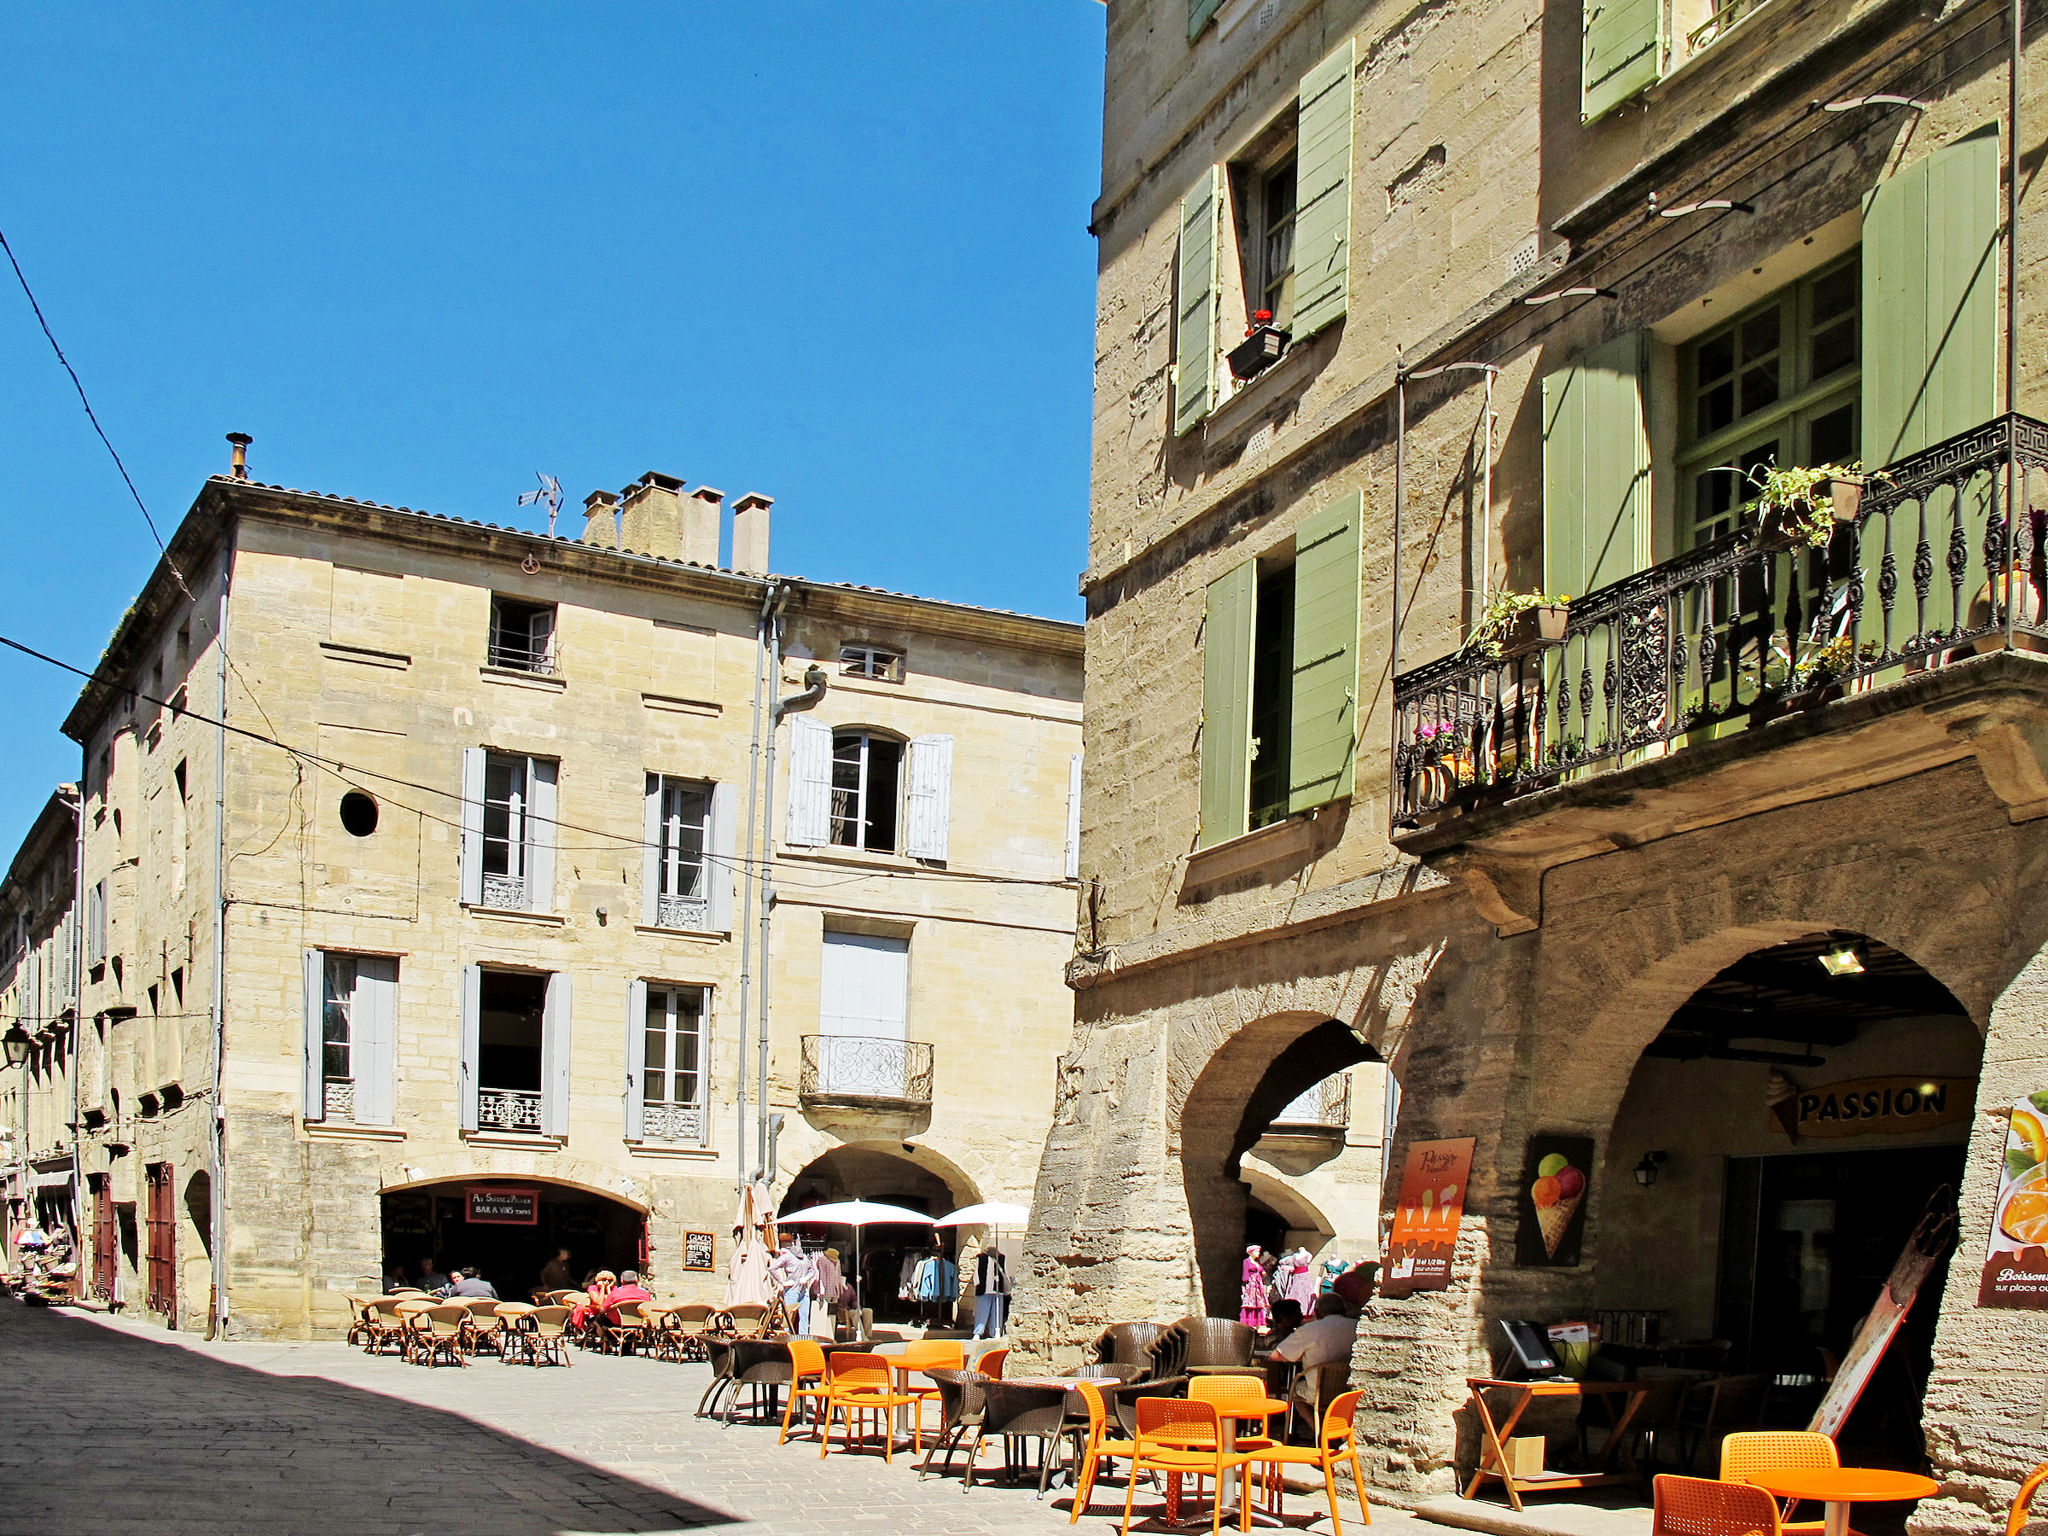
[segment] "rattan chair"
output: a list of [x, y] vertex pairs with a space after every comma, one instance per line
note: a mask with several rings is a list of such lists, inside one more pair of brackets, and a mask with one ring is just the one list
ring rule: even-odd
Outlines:
[[566, 1367], [570, 1365], [568, 1326], [572, 1313], [571, 1307], [559, 1306], [537, 1308], [520, 1320], [521, 1335], [530, 1363], [536, 1366], [551, 1361]]
[[757, 1304], [739, 1304], [725, 1310], [726, 1325], [730, 1338], [758, 1338], [765, 1332], [770, 1308]]
[[964, 1479], [965, 1487], [973, 1486], [982, 1446], [991, 1436], [1003, 1441], [1006, 1476], [1013, 1478], [1017, 1467], [1013, 1452], [1014, 1441], [1029, 1439], [1040, 1440], [1038, 1492], [1042, 1497], [1049, 1483], [1052, 1465], [1066, 1429], [1065, 1387], [988, 1380], [982, 1383], [983, 1410], [969, 1454]]
[[600, 1315], [601, 1323], [598, 1341], [600, 1352], [622, 1354], [633, 1352], [645, 1353], [652, 1327], [645, 1315], [645, 1304], [637, 1301], [618, 1302], [611, 1317]]
[[466, 1363], [464, 1357], [469, 1347], [470, 1319], [468, 1310], [460, 1305], [440, 1305], [411, 1313], [408, 1317], [407, 1359], [413, 1363], [434, 1366], [444, 1359], [458, 1366]]
[[1234, 1373], [1262, 1375], [1262, 1367], [1252, 1364], [1252, 1352], [1257, 1336], [1256, 1329], [1232, 1319], [1207, 1317], [1184, 1317], [1175, 1326], [1186, 1339], [1180, 1373], [1192, 1376], [1204, 1373]]
[[485, 1348], [495, 1353], [501, 1349], [500, 1324], [497, 1316], [500, 1304], [497, 1300], [488, 1298], [463, 1298], [459, 1302], [470, 1314], [470, 1328], [466, 1347], [471, 1356]]
[[1776, 1500], [1762, 1490], [1752, 1485], [1665, 1474], [1654, 1477], [1652, 1536], [1782, 1536]]
[[[949, 1469], [952, 1458], [967, 1432], [980, 1426], [984, 1409], [983, 1386], [994, 1378], [978, 1370], [940, 1368], [929, 1369], [926, 1374], [937, 1388], [941, 1422], [936, 1433], [935, 1449], [944, 1448], [937, 1469], [942, 1474]], [[931, 1459], [928, 1455], [920, 1470], [920, 1481], [933, 1470]]]
[[715, 1309], [707, 1304], [683, 1304], [670, 1310], [666, 1323], [676, 1336], [679, 1360], [702, 1360], [707, 1358], [703, 1339], [713, 1323]]

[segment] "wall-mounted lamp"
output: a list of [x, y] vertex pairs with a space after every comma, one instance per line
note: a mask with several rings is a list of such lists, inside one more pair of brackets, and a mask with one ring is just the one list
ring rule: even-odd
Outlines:
[[33, 1050], [33, 1041], [18, 1022], [0, 1037], [0, 1047], [4, 1047], [5, 1060], [7, 1067], [19, 1067], [25, 1063]]
[[1539, 307], [1560, 300], [1574, 298], [1616, 298], [1615, 290], [1594, 286], [1576, 286], [1545, 294], [1528, 296], [1522, 301], [1526, 306]]
[[1814, 103], [1824, 112], [1837, 113], [1863, 107], [1884, 105], [1905, 107], [1918, 111], [1926, 111], [1933, 103], [1895, 94], [1873, 94], [1860, 97], [1850, 98], [1824, 103]]
[[1663, 1165], [1667, 1160], [1668, 1154], [1663, 1151], [1646, 1151], [1642, 1158], [1632, 1171], [1638, 1184], [1648, 1189], [1656, 1182]]
[[1649, 198], [1651, 210], [1661, 218], [1678, 218], [1696, 213], [1734, 211], [1753, 213], [1755, 208], [1749, 202], [1724, 198], [1711, 198], [1669, 207], [1660, 207], [1656, 194], [1652, 193]]
[[1854, 947], [1845, 945], [1831, 952], [1821, 954], [1817, 959], [1830, 977], [1865, 974], [1866, 967]]

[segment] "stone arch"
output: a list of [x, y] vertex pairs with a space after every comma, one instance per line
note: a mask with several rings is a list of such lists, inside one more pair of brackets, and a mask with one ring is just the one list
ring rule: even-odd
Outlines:
[[396, 1193], [423, 1186], [458, 1181], [478, 1182], [520, 1182], [569, 1187], [617, 1201], [645, 1216], [653, 1211], [648, 1189], [640, 1180], [600, 1165], [571, 1158], [551, 1159], [545, 1172], [537, 1172], [528, 1167], [478, 1166], [478, 1157], [457, 1153], [431, 1156], [385, 1168], [378, 1194]]
[[1309, 1196], [1260, 1169], [1248, 1167], [1241, 1170], [1241, 1176], [1253, 1196], [1282, 1217], [1292, 1229], [1320, 1233], [1322, 1240], [1311, 1246], [1312, 1255], [1318, 1253], [1336, 1233], [1336, 1222], [1317, 1207]]

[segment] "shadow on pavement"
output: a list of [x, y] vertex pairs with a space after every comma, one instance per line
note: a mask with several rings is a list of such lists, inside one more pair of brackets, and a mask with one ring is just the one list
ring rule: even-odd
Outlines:
[[0, 1302], [0, 1406], [8, 1430], [0, 1442], [0, 1528], [4, 1536], [235, 1531], [274, 1536], [557, 1536], [569, 1532], [667, 1532], [735, 1521], [738, 1517], [625, 1478], [454, 1414], [315, 1377], [271, 1375], [65, 1314]]

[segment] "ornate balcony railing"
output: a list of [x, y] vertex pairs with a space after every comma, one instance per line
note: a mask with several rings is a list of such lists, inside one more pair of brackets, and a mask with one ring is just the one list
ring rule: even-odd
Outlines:
[[486, 873], [482, 876], [481, 905], [488, 908], [508, 910], [520, 910], [526, 907], [526, 883], [523, 876], [498, 875]]
[[657, 897], [657, 926], [668, 929], [703, 930], [709, 928], [709, 901], [704, 897], [663, 894]]
[[543, 1095], [538, 1091], [479, 1087], [478, 1092], [478, 1128], [485, 1130], [539, 1134], [543, 1127], [542, 1109]]
[[1323, 1079], [1282, 1108], [1269, 1124], [1266, 1135], [1340, 1135], [1350, 1127], [1350, 1078], [1347, 1072]]
[[932, 1098], [933, 1045], [887, 1037], [825, 1035], [803, 1037], [799, 1093], [803, 1102], [891, 1108], [928, 1107]]
[[1827, 548], [1767, 548], [1748, 530], [1696, 549], [1571, 601], [1563, 644], [1500, 660], [1464, 650], [1396, 678], [1393, 807], [1396, 832], [1724, 734], [1851, 691], [1869, 691], [1985, 650], [2048, 648], [2048, 423], [2011, 414], [1899, 461], [1870, 479], [1854, 523], [1839, 525]]
[[704, 1110], [700, 1104], [648, 1103], [642, 1108], [642, 1139], [648, 1142], [673, 1143], [701, 1141], [704, 1133]]

